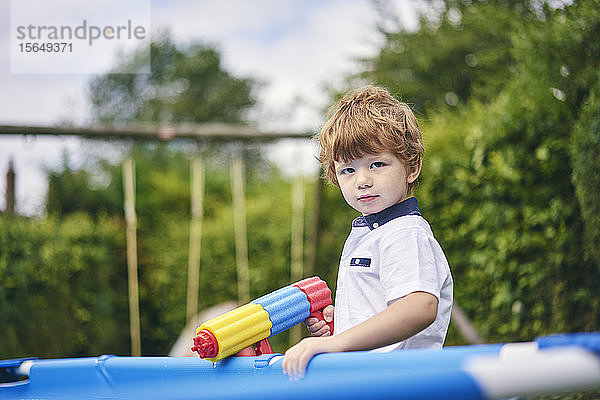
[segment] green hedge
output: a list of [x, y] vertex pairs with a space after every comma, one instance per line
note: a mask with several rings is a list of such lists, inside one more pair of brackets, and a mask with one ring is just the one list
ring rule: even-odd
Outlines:
[[60, 219], [53, 217], [41, 219], [10, 218], [5, 216], [0, 218], [0, 331], [0, 358], [28, 356], [51, 357], [75, 356], [104, 353], [126, 354], [129, 350], [126, 269], [124, 262], [123, 230], [121, 222], [115, 218], [101, 217], [94, 220], [85, 214], [77, 213]]

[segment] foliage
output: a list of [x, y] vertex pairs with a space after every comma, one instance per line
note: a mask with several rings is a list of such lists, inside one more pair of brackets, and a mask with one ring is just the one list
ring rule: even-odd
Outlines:
[[127, 354], [129, 349], [128, 334], [128, 316], [126, 290], [126, 269], [124, 263], [123, 228], [121, 220], [99, 215], [95, 221], [84, 213], [76, 213], [62, 218], [29, 219], [4, 217], [0, 218], [0, 321], [0, 336], [0, 357], [5, 358], [25, 356], [52, 357], [77, 356], [108, 353], [117, 354]]
[[[493, 101], [472, 100], [454, 113], [445, 112], [433, 117], [424, 129], [428, 137], [428, 152], [423, 172], [423, 183], [419, 195], [451, 262], [455, 278], [456, 298], [486, 337], [492, 341], [529, 340], [538, 335], [556, 332], [596, 330], [599, 321], [598, 292], [598, 264], [591, 262], [590, 248], [584, 246], [583, 227], [597, 233], [597, 226], [585, 222], [594, 217], [582, 213], [572, 182], [572, 165], [580, 164], [590, 177], [598, 172], [597, 153], [593, 130], [587, 130], [599, 112], [593, 97], [586, 101], [589, 85], [597, 80], [594, 71], [600, 60], [594, 39], [600, 27], [596, 2], [583, 1], [548, 14], [545, 20], [522, 24], [512, 41], [515, 70], [503, 89]], [[588, 143], [589, 149], [572, 152], [571, 138], [578, 133], [583, 136], [576, 143]], [[588, 197], [598, 195], [592, 184], [581, 197], [593, 209]]]
[[[200, 308], [235, 298], [235, 264], [233, 260], [233, 249], [229, 183], [227, 172], [229, 154], [239, 146], [189, 142], [170, 145], [141, 143], [121, 147], [103, 144], [113, 152], [130, 153], [136, 162], [137, 176], [138, 249], [143, 352], [147, 354], [165, 354], [184, 324], [189, 212], [189, 155], [195, 152], [210, 154], [206, 184], [204, 242], [210, 251], [203, 251], [202, 265], [217, 266], [203, 270]], [[173, 43], [167, 33], [151, 44], [151, 72], [147, 74], [108, 74], [92, 79], [89, 88], [95, 121], [118, 123], [131, 121], [160, 122], [220, 122], [239, 123], [243, 121], [245, 110], [254, 104], [251, 92], [255, 84], [251, 79], [234, 77], [222, 68], [218, 50], [207, 46], [194, 45], [184, 48]], [[101, 226], [105, 219], [123, 221], [123, 180], [120, 166], [95, 155], [81, 168], [72, 168], [66, 155], [61, 170], [49, 171], [49, 187], [47, 209], [51, 221], [64, 221], [83, 212]], [[258, 151], [246, 152], [245, 157], [253, 166], [249, 179], [266, 168], [265, 178], [273, 176]], [[281, 267], [281, 256], [272, 267], [264, 269], [274, 277], [281, 277], [275, 270]], [[121, 328], [129, 326], [126, 310], [116, 318]], [[46, 339], [58, 348], [64, 339], [59, 335], [53, 335]], [[34, 264], [45, 263], [43, 268], [56, 268], [51, 260], [27, 260]], [[46, 231], [31, 232], [34, 240], [42, 241]], [[121, 62], [134, 65], [137, 61], [139, 53]], [[120, 258], [108, 264], [115, 266], [124, 263], [124, 254]], [[13, 327], [23, 335], [24, 325], [16, 322]], [[260, 290], [272, 283], [259, 278]], [[128, 337], [128, 331], [115, 334], [122, 341]], [[127, 291], [119, 291], [117, 298], [123, 300], [127, 298]], [[70, 355], [77, 351], [65, 346], [63, 355]], [[12, 351], [30, 351], [28, 347], [15, 346]], [[39, 295], [49, 296], [48, 288], [42, 287]], [[94, 183], [99, 176], [104, 181], [101, 186]], [[98, 247], [111, 246], [99, 239]], [[124, 246], [124, 237], [120, 237], [119, 245]], [[249, 213], [247, 220], [251, 221], [255, 214]], [[84, 351], [92, 354], [95, 347]], [[50, 354], [43, 350], [34, 354]], [[271, 224], [273, 219], [261, 218]]]
[[472, 2], [446, 1], [442, 10], [422, 16], [418, 31], [412, 32], [402, 29], [395, 31], [381, 30], [385, 38], [385, 44], [376, 56], [365, 61], [365, 69], [357, 78], [387, 87], [392, 93], [413, 104], [417, 113], [422, 114], [464, 104], [472, 97], [484, 100], [492, 99], [508, 80], [515, 65], [514, 57], [511, 53], [511, 39], [516, 29], [532, 16], [522, 1], [513, 1], [508, 7], [505, 2], [491, 1]]
[[578, 122], [574, 128], [572, 146], [573, 181], [581, 209], [582, 216], [584, 220], [586, 237], [586, 254], [594, 265], [600, 265], [600, 250], [597, 245], [600, 241], [600, 230], [596, 227], [600, 226], [600, 91], [600, 76], [590, 91], [590, 96], [583, 104]]
[[[144, 145], [135, 148], [133, 154], [136, 166], [136, 211], [138, 223], [138, 258], [143, 354], [166, 354], [185, 324], [190, 211], [190, 193], [189, 180], [190, 156], [188, 148], [162, 144], [154, 146]], [[290, 181], [281, 175], [274, 166], [266, 163], [251, 146], [245, 149], [246, 168], [247, 222], [251, 297], [255, 298], [283, 286], [289, 284], [291, 204]], [[199, 310], [237, 298], [233, 216], [229, 164], [229, 147], [215, 145], [202, 150], [205, 168], [204, 211], [202, 237]], [[51, 219], [57, 221], [79, 215], [84, 210], [102, 226], [106, 218], [123, 221], [121, 166], [106, 162], [99, 165], [100, 171], [77, 170], [64, 165], [62, 170], [54, 173], [48, 206], [52, 206]], [[101, 190], [90, 188], [93, 173], [110, 177], [108, 185]], [[98, 201], [94, 197], [119, 199], [115, 203], [105, 202], [100, 215], [91, 213]], [[273, 345], [283, 352], [287, 343], [287, 334], [274, 339]], [[126, 307], [118, 319], [128, 328], [128, 316]], [[124, 276], [119, 299], [127, 299]], [[119, 244], [124, 248], [124, 228], [121, 222]], [[60, 343], [64, 338], [54, 335], [50, 340]], [[120, 254], [119, 266], [125, 263], [124, 254]], [[52, 260], [40, 260], [36, 262], [52, 263]], [[312, 194], [308, 183], [307, 198]], [[108, 245], [99, 239], [98, 246]], [[120, 334], [128, 338], [128, 330]]]
[[347, 204], [343, 198], [339, 189], [331, 184], [326, 184], [322, 196], [322, 210], [319, 221], [319, 239], [317, 247], [316, 266], [315, 274], [327, 281], [331, 290], [335, 289], [337, 277], [337, 270], [344, 242], [351, 229], [351, 221], [360, 215]]
[[[72, 167], [68, 155], [64, 154], [61, 169], [47, 171], [48, 183], [48, 189], [46, 203], [46, 211], [51, 214], [57, 214], [61, 215], [79, 211], [86, 212], [92, 215], [108, 214], [119, 215], [123, 202], [122, 191], [110, 190], [105, 190], [104, 185], [94, 185], [95, 174], [104, 173], [110, 164], [103, 160], [96, 166], [87, 165], [79, 170]], [[114, 177], [108, 177], [111, 183], [122, 186], [122, 180], [115, 181]]]
[[[89, 90], [94, 118], [101, 122], [130, 121], [163, 122], [243, 122], [243, 111], [255, 103], [250, 93], [255, 83], [249, 79], [234, 77], [222, 68], [220, 54], [212, 47], [195, 44], [187, 48], [181, 48], [174, 44], [166, 32], [159, 39], [152, 42], [150, 48], [151, 72], [135, 74], [109, 74], [100, 76], [91, 81]], [[123, 60], [124, 64], [134, 65], [140, 54], [135, 54], [129, 59]]]

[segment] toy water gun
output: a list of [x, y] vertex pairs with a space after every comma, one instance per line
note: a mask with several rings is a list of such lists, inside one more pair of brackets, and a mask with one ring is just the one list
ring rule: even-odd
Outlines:
[[[322, 309], [332, 303], [331, 292], [324, 281], [317, 277], [311, 277], [282, 288], [226, 313], [205, 322], [197, 328], [193, 346], [191, 350], [197, 352], [200, 357], [214, 362], [239, 352], [260, 341], [267, 352], [272, 352], [266, 339], [290, 328], [300, 323], [310, 316], [323, 320]], [[333, 321], [328, 324], [333, 334]]]

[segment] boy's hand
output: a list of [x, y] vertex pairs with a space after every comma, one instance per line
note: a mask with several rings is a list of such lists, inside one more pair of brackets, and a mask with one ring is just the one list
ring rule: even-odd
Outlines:
[[327, 337], [309, 337], [304, 339], [297, 344], [286, 351], [284, 357], [282, 364], [283, 372], [290, 377], [291, 380], [298, 380], [304, 377], [305, 372], [309, 362], [314, 356], [321, 353], [341, 351], [336, 344], [337, 340], [337, 336], [331, 336]]
[[[392, 303], [381, 312], [353, 327], [334, 336], [324, 335], [320, 337], [313, 337], [305, 338], [286, 352], [282, 363], [283, 371], [290, 379], [297, 380], [303, 377], [309, 362], [314, 356], [320, 353], [331, 353], [335, 352], [369, 350], [405, 340], [426, 328], [434, 322], [437, 314], [438, 300], [434, 295], [424, 292], [413, 292]], [[321, 332], [322, 327], [316, 329], [315, 333]], [[332, 315], [327, 311], [328, 318]]]
[[307, 318], [304, 322], [308, 330], [312, 336], [322, 337], [323, 336], [331, 336], [333, 332], [330, 331], [330, 327], [326, 324], [333, 321], [334, 313], [334, 305], [327, 305], [323, 310], [323, 314], [324, 320], [319, 320], [315, 317], [311, 317]]

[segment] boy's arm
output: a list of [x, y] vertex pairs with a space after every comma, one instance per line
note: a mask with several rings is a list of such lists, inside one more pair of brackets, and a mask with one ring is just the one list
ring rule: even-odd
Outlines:
[[436, 319], [438, 304], [438, 300], [434, 295], [424, 292], [414, 292], [397, 300], [381, 312], [356, 326], [335, 336], [306, 338], [286, 351], [282, 366], [284, 373], [295, 379], [303, 377], [306, 368], [312, 357], [319, 353], [370, 350], [404, 340], [414, 335], [429, 326]]

